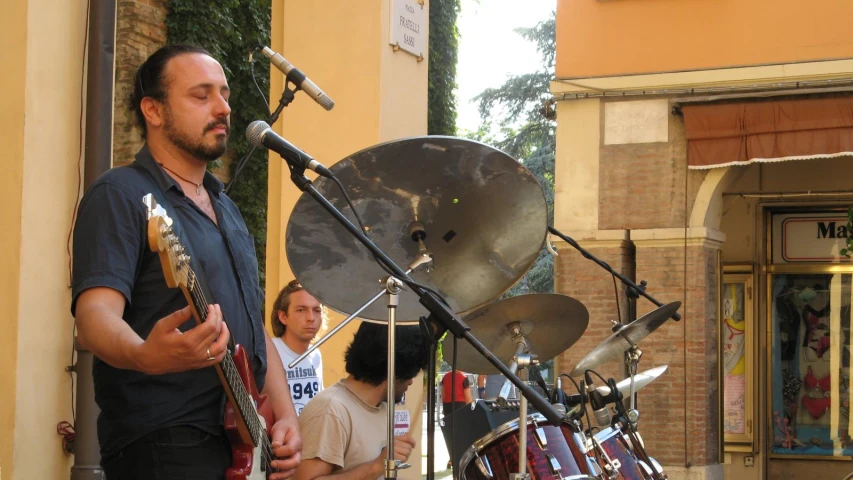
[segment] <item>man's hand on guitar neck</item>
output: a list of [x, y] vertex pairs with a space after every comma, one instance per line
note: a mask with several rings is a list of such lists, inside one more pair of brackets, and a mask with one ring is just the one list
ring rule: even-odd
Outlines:
[[151, 375], [192, 370], [214, 365], [224, 358], [230, 334], [222, 319], [222, 315], [218, 305], [208, 307], [207, 318], [205, 322], [181, 333], [177, 328], [192, 317], [188, 306], [159, 320], [144, 341], [122, 318], [126, 302], [124, 296], [116, 290], [105, 287], [97, 287], [83, 291], [78, 298], [76, 312], [76, 321], [78, 329], [78, 339], [82, 345], [102, 360], [116, 368], [140, 371]]
[[227, 347], [230, 334], [222, 317], [219, 305], [208, 305], [207, 317], [204, 322], [183, 333], [177, 328], [191, 318], [190, 306], [175, 312], [157, 322], [147, 338], [137, 349], [138, 362], [143, 372], [153, 375], [167, 373], [171, 373], [208, 367], [219, 363], [227, 353]]

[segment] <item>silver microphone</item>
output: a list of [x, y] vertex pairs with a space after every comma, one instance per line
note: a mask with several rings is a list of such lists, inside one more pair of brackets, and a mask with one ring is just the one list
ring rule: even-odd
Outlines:
[[587, 393], [588, 393], [591, 407], [592, 407], [594, 416], [599, 426], [609, 426], [611, 422], [611, 414], [604, 397], [594, 386], [590, 375], [586, 372], [585, 376]]
[[265, 56], [270, 59], [270, 63], [285, 74], [286, 78], [307, 94], [326, 110], [328, 111], [332, 109], [334, 105], [334, 101], [329, 97], [315, 84], [309, 79], [301, 71], [297, 69], [282, 56], [272, 50], [268, 47], [264, 47], [262, 51]]

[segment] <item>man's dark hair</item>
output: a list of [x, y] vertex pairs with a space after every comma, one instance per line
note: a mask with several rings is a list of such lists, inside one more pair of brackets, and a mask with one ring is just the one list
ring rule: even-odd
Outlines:
[[141, 128], [143, 140], [147, 135], [147, 128], [144, 116], [141, 109], [141, 102], [146, 96], [162, 102], [166, 100], [168, 88], [168, 81], [165, 77], [165, 68], [171, 59], [184, 54], [203, 54], [213, 57], [206, 49], [197, 46], [181, 44], [163, 46], [147, 58], [138, 69], [135, 78], [134, 87], [129, 99], [130, 110], [134, 112], [137, 122]]
[[[387, 379], [387, 325], [363, 322], [357, 331], [345, 354], [345, 370], [355, 379], [376, 386]], [[422, 370], [426, 368], [428, 360], [428, 350], [419, 326], [407, 326], [397, 325], [395, 329], [395, 376], [397, 380], [408, 380], [413, 378]]]

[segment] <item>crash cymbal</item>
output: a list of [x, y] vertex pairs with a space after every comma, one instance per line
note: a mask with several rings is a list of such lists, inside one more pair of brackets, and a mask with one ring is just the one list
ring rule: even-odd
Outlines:
[[622, 354], [631, 348], [631, 343], [635, 344], [657, 329], [671, 317], [680, 307], [681, 302], [672, 302], [656, 309], [642, 316], [629, 324], [620, 326], [617, 331], [596, 347], [580, 361], [570, 375], [575, 376], [583, 374], [585, 370], [592, 369], [609, 360], [622, 359]]
[[[634, 379], [635, 383], [634, 390], [638, 391], [646, 386], [658, 378], [668, 369], [668, 365], [662, 365], [636, 374]], [[630, 377], [616, 383], [617, 388], [623, 395], [626, 399], [630, 393]], [[572, 394], [566, 396], [567, 403], [580, 403], [580, 394]], [[611, 390], [608, 386], [600, 386], [595, 389], [602, 395], [609, 395]]]
[[[375, 146], [349, 156], [330, 168], [346, 189], [369, 232], [371, 240], [405, 271], [419, 255], [419, 245], [411, 233], [421, 227], [425, 235], [422, 243], [433, 255], [434, 263], [431, 271], [419, 266], [411, 275], [414, 280], [441, 293], [455, 313], [470, 311], [495, 299], [519, 280], [535, 261], [544, 243], [547, 225], [547, 209], [543, 191], [536, 179], [524, 166], [506, 154], [482, 143], [458, 138], [430, 136], [404, 139]], [[292, 271], [306, 290], [332, 309], [351, 314], [378, 292], [388, 274], [380, 268], [371, 253], [309, 196], [304, 193], [296, 203], [287, 225], [286, 252]], [[401, 293], [396, 315], [399, 322], [411, 322], [428, 313], [408, 288]], [[356, 221], [335, 183], [327, 178], [318, 178], [313, 185], [357, 227]], [[387, 300], [382, 297], [358, 316], [381, 323], [387, 321]]]
[[[507, 365], [511, 363], [517, 348], [513, 338], [512, 327], [516, 326], [522, 335], [526, 338], [530, 353], [536, 354], [541, 362], [545, 362], [566, 350], [578, 340], [587, 328], [589, 315], [585, 306], [577, 300], [568, 296], [556, 294], [528, 294], [505, 299], [482, 307], [462, 319], [471, 329], [471, 333], [490, 351], [500, 360]], [[487, 374], [499, 373], [499, 371], [468, 343], [458, 340], [457, 368], [468, 373]], [[443, 357], [449, 364], [453, 356], [453, 338], [449, 334], [443, 341]]]

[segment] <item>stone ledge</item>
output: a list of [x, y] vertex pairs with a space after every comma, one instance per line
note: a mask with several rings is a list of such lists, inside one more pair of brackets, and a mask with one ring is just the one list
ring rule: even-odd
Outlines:
[[723, 471], [723, 466], [719, 464], [712, 465], [688, 467], [678, 466], [663, 466], [664, 471], [670, 480], [723, 480], [724, 476]]

